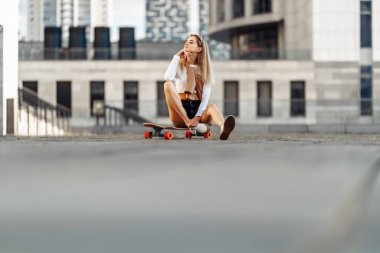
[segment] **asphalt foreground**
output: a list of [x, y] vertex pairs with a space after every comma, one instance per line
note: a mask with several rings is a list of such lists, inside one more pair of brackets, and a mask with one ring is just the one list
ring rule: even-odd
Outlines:
[[255, 134], [237, 130], [228, 141], [196, 139], [186, 140], [177, 132], [175, 140], [144, 140], [141, 129], [134, 133], [121, 135], [83, 136], [59, 138], [0, 138], [0, 253], [7, 253], [151, 253], [245, 253], [249, 252], [268, 253], [280, 252], [291, 253], [344, 252], [377, 253], [380, 247], [380, 189], [378, 177], [380, 166], [380, 135], [288, 134]]

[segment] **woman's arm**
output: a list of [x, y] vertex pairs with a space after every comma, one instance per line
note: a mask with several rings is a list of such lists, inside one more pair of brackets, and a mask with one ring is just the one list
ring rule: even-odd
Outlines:
[[180, 60], [180, 55], [179, 57], [176, 53], [173, 58], [166, 71], [164, 75], [164, 79], [167, 81], [173, 81], [175, 78], [177, 72], [178, 66], [178, 64]]
[[183, 49], [182, 49], [175, 55], [174, 56], [169, 66], [164, 75], [164, 79], [167, 81], [173, 81], [177, 73], [178, 65], [181, 58], [184, 58], [186, 62], [190, 57], [191, 55], [191, 53], [186, 51]]
[[203, 88], [201, 103], [196, 114], [196, 116], [202, 116], [203, 111], [205, 110], [209, 102], [209, 100], [211, 92], [211, 84], [207, 84], [209, 85], [205, 85]]

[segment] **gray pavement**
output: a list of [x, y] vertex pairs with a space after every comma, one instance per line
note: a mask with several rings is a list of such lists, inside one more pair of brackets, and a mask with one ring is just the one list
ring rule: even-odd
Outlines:
[[380, 135], [255, 134], [238, 131], [227, 141], [197, 139], [188, 141], [182, 138], [171, 141], [159, 140], [142, 140], [141, 129], [135, 133], [110, 136], [89, 136], [58, 138], [6, 138], [0, 139], [0, 253], [7, 253], [140, 252], [184, 253], [201, 252], [235, 253], [252, 252], [378, 252], [380, 228], [380, 191], [378, 177], [380, 166]]

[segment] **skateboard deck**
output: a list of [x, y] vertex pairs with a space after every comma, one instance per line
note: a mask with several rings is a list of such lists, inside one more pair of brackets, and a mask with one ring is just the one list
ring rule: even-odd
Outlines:
[[153, 131], [146, 131], [144, 134], [145, 139], [151, 139], [154, 137], [162, 137], [167, 140], [171, 140], [173, 139], [173, 135], [172, 131], [185, 131], [185, 135], [186, 139], [190, 139], [195, 136], [200, 136], [205, 138], [206, 139], [211, 139], [212, 136], [210, 130], [206, 133], [202, 134], [195, 131], [195, 129], [189, 128], [179, 128], [172, 126], [167, 126], [151, 123], [144, 123], [143, 126], [148, 128], [152, 128]]

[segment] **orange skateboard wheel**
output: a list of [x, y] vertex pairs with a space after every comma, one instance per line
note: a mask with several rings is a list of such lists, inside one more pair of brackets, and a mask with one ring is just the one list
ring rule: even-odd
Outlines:
[[152, 132], [148, 131], [146, 131], [144, 135], [145, 139], [151, 139], [153, 134]]
[[172, 132], [167, 132], [165, 133], [164, 134], [164, 138], [167, 140], [172, 140], [173, 136]]
[[190, 131], [186, 131], [185, 136], [187, 139], [191, 139], [192, 137], [192, 132]]
[[205, 139], [211, 139], [212, 137], [212, 136], [211, 132], [207, 132], [209, 133], [205, 133], [204, 136]]

